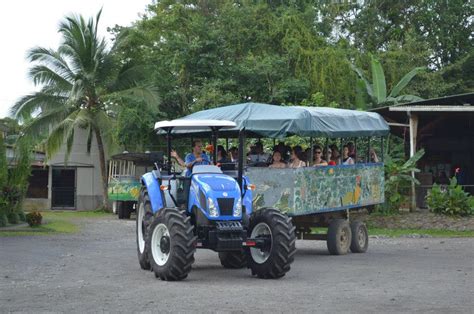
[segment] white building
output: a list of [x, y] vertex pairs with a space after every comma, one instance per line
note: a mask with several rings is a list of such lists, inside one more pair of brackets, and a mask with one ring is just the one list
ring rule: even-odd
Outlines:
[[95, 137], [93, 138], [90, 153], [87, 152], [87, 141], [88, 135], [87, 130], [77, 128], [74, 133], [74, 140], [71, 152], [67, 161], [65, 161], [65, 155], [66, 149], [64, 144], [60, 151], [52, 158], [44, 163], [44, 154], [38, 153], [36, 154], [26, 200], [25, 201], [25, 209], [67, 209], [90, 210], [96, 209], [101, 205], [102, 199], [102, 184], [100, 170], [99, 154]]

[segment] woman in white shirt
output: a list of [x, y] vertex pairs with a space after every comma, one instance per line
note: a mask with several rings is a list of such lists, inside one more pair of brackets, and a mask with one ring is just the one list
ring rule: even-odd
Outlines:
[[306, 165], [305, 161], [301, 160], [303, 159], [303, 152], [301, 146], [297, 145], [298, 146], [293, 147], [291, 155], [291, 161], [289, 165], [289, 168], [296, 168], [305, 167]]
[[354, 164], [354, 160], [350, 157], [349, 156], [349, 146], [344, 144], [343, 149], [342, 164], [345, 165], [352, 165]]

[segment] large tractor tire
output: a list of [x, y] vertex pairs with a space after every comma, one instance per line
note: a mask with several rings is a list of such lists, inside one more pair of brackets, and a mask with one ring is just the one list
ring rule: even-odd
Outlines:
[[148, 256], [152, 270], [157, 278], [168, 281], [175, 281], [185, 279], [190, 271], [194, 260], [195, 244], [196, 238], [193, 232], [193, 226], [191, 225], [190, 218], [175, 208], [164, 208], [157, 213], [147, 233], [146, 247]]
[[283, 277], [290, 269], [290, 265], [294, 260], [294, 255], [296, 251], [295, 243], [296, 239], [295, 229], [290, 218], [274, 208], [266, 208], [255, 212], [250, 216], [249, 235], [250, 238], [270, 238], [269, 246], [263, 249], [257, 248], [250, 248], [248, 252], [248, 263], [253, 275], [257, 276], [264, 279], [271, 279]]
[[343, 255], [347, 253], [351, 244], [352, 235], [351, 230], [349, 224], [346, 220], [342, 219], [335, 219], [330, 222], [328, 230], [327, 239], [327, 247], [331, 255]]
[[365, 224], [359, 221], [355, 221], [350, 224], [350, 226], [352, 234], [352, 239], [350, 247], [351, 252], [356, 253], [364, 253], [367, 251], [368, 247], [369, 240], [368, 236], [368, 232], [367, 228]]
[[221, 264], [224, 268], [234, 269], [238, 269], [243, 268], [247, 266], [247, 254], [243, 251], [232, 252], [234, 251], [230, 252], [220, 252], [218, 253]]
[[137, 250], [138, 257], [139, 263], [141, 268], [145, 270], [150, 270], [151, 268], [146, 247], [147, 232], [151, 223], [153, 219], [153, 214], [147, 190], [144, 186], [141, 190], [139, 199], [138, 204], [136, 222], [136, 228]]

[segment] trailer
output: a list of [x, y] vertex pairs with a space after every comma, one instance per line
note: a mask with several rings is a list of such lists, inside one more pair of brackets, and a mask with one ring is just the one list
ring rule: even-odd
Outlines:
[[[196, 112], [182, 119], [188, 120], [199, 119], [224, 119], [236, 122], [236, 128], [220, 132], [221, 137], [235, 137], [284, 139], [290, 136], [306, 137], [311, 147], [317, 142], [327, 149], [330, 143], [342, 149], [344, 141], [352, 141], [356, 147], [356, 163], [351, 165], [312, 166], [293, 169], [272, 169], [267, 167], [244, 165], [242, 174], [249, 178], [256, 188], [253, 192], [253, 206], [255, 210], [268, 207], [275, 208], [291, 217], [296, 229], [296, 237], [305, 240], [325, 240], [330, 254], [339, 255], [346, 254], [349, 250], [356, 253], [365, 252], [368, 248], [368, 234], [366, 224], [356, 217], [355, 213], [366, 210], [371, 211], [375, 205], [384, 203], [384, 173], [383, 154], [384, 138], [389, 132], [389, 127], [382, 117], [376, 113], [332, 108], [292, 106], [279, 106], [256, 103], [245, 103]], [[376, 146], [379, 152], [380, 160], [372, 157]], [[321, 234], [321, 228], [328, 230]]]
[[119, 219], [130, 219], [131, 213], [136, 211], [136, 205], [139, 197], [141, 185], [140, 180], [141, 176], [152, 169], [155, 163], [163, 163], [163, 152], [156, 152], [134, 153], [125, 152], [111, 156], [109, 163], [108, 174], [108, 196], [112, 204], [113, 213], [117, 214]]

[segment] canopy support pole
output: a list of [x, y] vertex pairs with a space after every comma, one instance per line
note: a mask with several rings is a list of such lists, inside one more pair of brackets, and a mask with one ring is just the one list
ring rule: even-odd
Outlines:
[[367, 147], [367, 163], [370, 163], [371, 162], [370, 157], [370, 152], [371, 148], [370, 137], [367, 137], [368, 144]]
[[341, 164], [342, 166], [343, 160], [343, 139], [341, 136], [340, 141], [340, 149], [339, 156], [340, 160], [339, 164]]
[[311, 166], [314, 161], [314, 152], [313, 137], [310, 137], [310, 157], [308, 161], [308, 166]]
[[380, 161], [383, 162], [384, 160], [384, 139], [382, 135], [381, 138], [381, 150]]
[[[245, 140], [245, 129], [241, 129], [239, 133], [238, 163], [238, 181], [239, 187], [243, 190], [244, 188], [243, 183], [244, 154]], [[242, 191], [241, 193], [243, 196], [244, 192]]]
[[357, 138], [354, 138], [354, 160], [355, 158], [354, 162], [356, 163], [358, 162], [357, 155]]
[[[168, 128], [167, 133], [166, 140], [167, 138], [167, 165], [168, 175], [171, 175], [171, 167], [172, 163], [171, 158], [171, 134], [172, 128]], [[159, 170], [158, 168], [157, 170]]]

